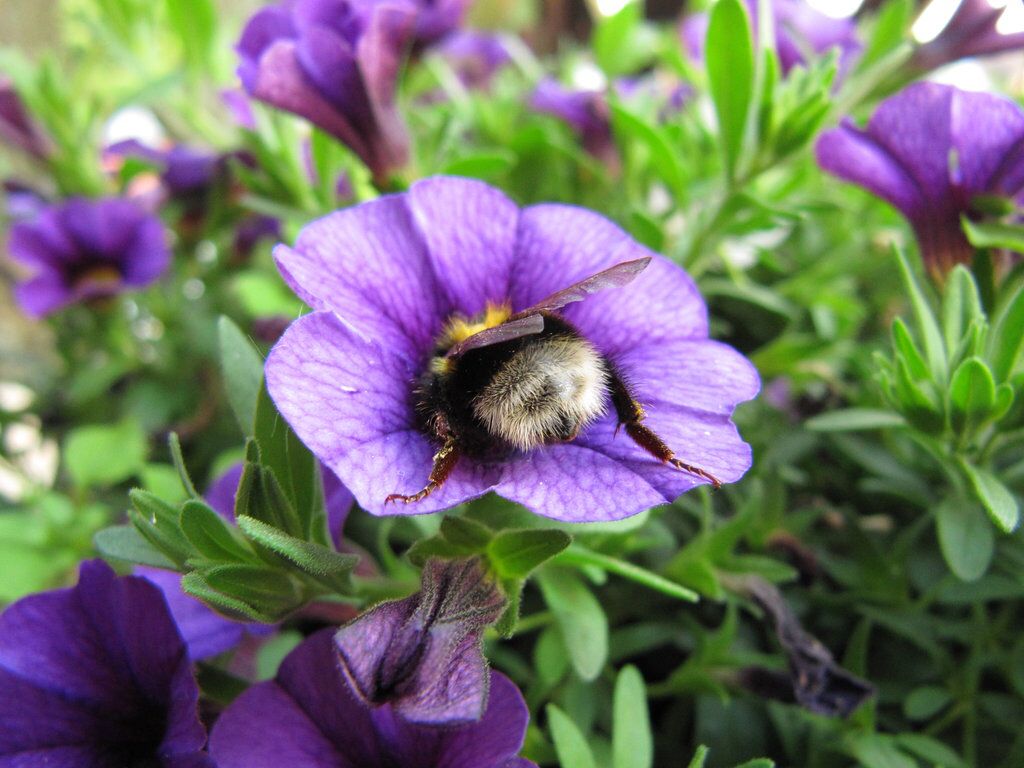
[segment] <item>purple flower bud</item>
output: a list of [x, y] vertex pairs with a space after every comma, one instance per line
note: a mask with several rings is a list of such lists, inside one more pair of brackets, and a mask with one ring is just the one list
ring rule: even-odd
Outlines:
[[404, 55], [412, 37], [416, 14], [408, 4], [382, 0], [375, 2], [348, 0], [296, 0], [284, 4], [265, 7], [250, 19], [237, 46], [241, 59], [238, 74], [251, 97], [304, 117], [351, 148], [380, 180], [406, 164], [409, 153], [407, 131], [395, 104], [396, 81]]
[[38, 124], [34, 122], [25, 110], [24, 105], [10, 80], [0, 75], [0, 140], [17, 147], [39, 160], [45, 160], [52, 152], [51, 141]]
[[34, 271], [35, 275], [17, 285], [15, 293], [17, 301], [26, 314], [37, 317], [49, 314], [70, 304], [146, 286], [155, 281], [169, 266], [171, 257], [162, 223], [128, 200], [112, 198], [94, 200], [75, 198], [46, 208], [32, 220], [19, 222], [11, 228], [9, 250], [12, 258]]
[[423, 571], [421, 591], [404, 600], [382, 603], [339, 630], [335, 639], [343, 671], [355, 694], [369, 707], [390, 704], [396, 714], [409, 722], [428, 724], [456, 724], [479, 720], [486, 707], [488, 674], [481, 648], [483, 630], [498, 619], [506, 602], [502, 593], [484, 573], [479, 559], [457, 561], [429, 560]]
[[848, 122], [821, 135], [815, 148], [819, 165], [828, 172], [859, 185], [898, 208], [913, 226], [926, 265], [934, 275], [942, 275], [958, 263], [970, 263], [975, 252], [961, 229], [961, 215], [981, 216], [971, 202], [981, 194], [1015, 198], [1024, 190], [1024, 111], [1015, 103], [993, 94], [965, 92], [950, 86], [933, 83], [915, 83], [882, 103], [863, 130]]
[[456, 75], [466, 88], [487, 90], [497, 72], [511, 62], [512, 58], [503, 35], [475, 30], [463, 30], [447, 36], [437, 47], [438, 52], [448, 61]]
[[957, 10], [938, 36], [917, 48], [912, 57], [909, 66], [918, 72], [926, 72], [962, 58], [987, 55], [1024, 48], [1024, 32], [1001, 34], [997, 29], [997, 23], [1005, 9], [995, 8], [986, 0], [962, 0]]
[[158, 589], [141, 577], [118, 577], [102, 560], [82, 563], [78, 586], [24, 597], [0, 614], [0, 762], [10, 765], [98, 766], [103, 765], [163, 765], [184, 768], [213, 768], [213, 761], [202, 751], [207, 737], [198, 714], [199, 693], [184, 643]]
[[390, 705], [369, 708], [353, 695], [339, 668], [330, 630], [323, 630], [305, 640], [284, 659], [274, 680], [254, 685], [236, 699], [219, 718], [211, 735], [210, 750], [219, 768], [273, 768], [280, 765], [298, 768], [335, 768], [342, 765], [364, 768], [535, 768], [533, 763], [515, 756], [521, 747], [529, 716], [524, 700], [512, 682], [499, 672], [489, 672], [489, 695], [485, 712], [478, 721], [459, 727], [437, 727], [412, 723], [398, 717]]
[[416, 9], [415, 32], [415, 42], [418, 48], [422, 48], [435, 43], [456, 30], [461, 24], [466, 11], [471, 4], [473, 0], [408, 0]]

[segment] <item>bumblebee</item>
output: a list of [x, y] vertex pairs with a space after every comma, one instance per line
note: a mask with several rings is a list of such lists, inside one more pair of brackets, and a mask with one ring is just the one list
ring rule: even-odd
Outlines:
[[621, 427], [642, 448], [662, 462], [705, 479], [718, 489], [720, 482], [705, 470], [681, 461], [660, 437], [642, 423], [646, 414], [618, 369], [559, 312], [564, 306], [599, 291], [628, 284], [649, 264], [649, 257], [615, 265], [551, 295], [531, 307], [513, 314], [509, 305], [488, 305], [482, 316], [472, 319], [456, 316], [450, 320], [438, 340], [428, 366], [415, 389], [416, 406], [425, 430], [439, 445], [425, 488], [412, 495], [390, 494], [385, 502], [415, 503], [440, 488], [462, 456], [480, 459], [496, 459], [513, 451], [529, 451], [548, 444], [568, 442], [605, 413], [610, 403]]

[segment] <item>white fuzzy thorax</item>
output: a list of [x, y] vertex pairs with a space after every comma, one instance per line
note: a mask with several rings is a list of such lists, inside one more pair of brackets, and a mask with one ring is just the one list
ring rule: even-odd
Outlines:
[[[472, 404], [474, 412], [492, 434], [521, 449], [528, 449], [547, 443], [570, 439], [581, 429], [601, 415], [605, 408], [608, 375], [600, 355], [588, 341], [578, 337], [554, 337], [526, 344], [503, 365]], [[571, 435], [565, 435], [566, 425], [571, 425]]]

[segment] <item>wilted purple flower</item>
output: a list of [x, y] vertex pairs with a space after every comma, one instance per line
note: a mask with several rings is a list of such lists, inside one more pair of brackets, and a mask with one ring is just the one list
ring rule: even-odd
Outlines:
[[[184, 592], [181, 586], [181, 573], [141, 566], [136, 572], [155, 584], [163, 592], [176, 623], [187, 645], [190, 657], [194, 660], [201, 660], [235, 648], [247, 634], [265, 635], [272, 629], [268, 625], [234, 620], [220, 615], [208, 607], [201, 601]], [[353, 502], [352, 496], [329, 470], [323, 470], [324, 494], [329, 528], [333, 541], [339, 541], [342, 527]], [[244, 466], [240, 463], [233, 466], [216, 479], [207, 490], [205, 497], [208, 504], [225, 519], [233, 521], [235, 498]]]
[[486, 709], [488, 677], [487, 666], [481, 650], [483, 630], [498, 619], [506, 602], [503, 594], [484, 573], [479, 560], [446, 561], [431, 559], [423, 570], [421, 591], [407, 598], [378, 605], [338, 631], [335, 639], [343, 671], [354, 693], [368, 706], [390, 704], [395, 714], [407, 721], [426, 724], [459, 724], [479, 720]]
[[447, 36], [437, 47], [438, 52], [448, 61], [456, 75], [465, 87], [473, 89], [487, 90], [495, 74], [513, 60], [504, 35], [476, 30], [462, 30]]
[[409, 150], [406, 129], [394, 101], [399, 68], [414, 31], [415, 10], [407, 4], [382, 0], [377, 2], [349, 0], [294, 0], [263, 8], [248, 22], [237, 48], [241, 58], [238, 74], [247, 92], [256, 99], [304, 117], [351, 148], [380, 180], [407, 163]]
[[[788, 73], [793, 67], [808, 62], [808, 53], [823, 54], [835, 48], [839, 49], [840, 72], [846, 70], [861, 47], [856, 34], [856, 27], [852, 19], [834, 19], [814, 9], [804, 0], [769, 0], [775, 31], [775, 47], [783, 73]], [[687, 16], [680, 25], [680, 34], [686, 51], [692, 59], [702, 62], [709, 18], [706, 13]], [[745, 0], [755, 41], [758, 27], [757, 0]]]
[[199, 692], [184, 645], [160, 592], [142, 577], [118, 577], [102, 560], [82, 563], [78, 586], [25, 597], [7, 608], [0, 617], [0, 763], [5, 765], [102, 766], [163, 765], [178, 768], [212, 768], [213, 763], [203, 751], [207, 736], [198, 714]]
[[362, 507], [375, 514], [425, 513], [447, 508], [492, 491], [547, 516], [574, 522], [619, 519], [671, 500], [705, 480], [660, 463], [617, 427], [612, 408], [567, 442], [484, 457], [463, 456], [435, 493], [409, 506], [385, 504], [388, 492], [411, 494], [423, 488], [439, 446], [416, 413], [414, 391], [447, 324], [508, 302], [513, 310], [526, 309], [553, 292], [622, 262], [650, 258], [647, 268], [624, 287], [607, 290], [565, 307], [560, 314], [629, 381], [648, 412], [644, 423], [691, 462], [728, 483], [741, 477], [750, 464], [750, 451], [729, 419], [735, 405], [756, 395], [760, 383], [751, 363], [730, 348], [708, 339], [706, 308], [693, 282], [681, 268], [647, 250], [602, 216], [570, 205], [541, 204], [521, 210], [496, 188], [468, 179], [439, 177], [416, 182], [406, 194], [389, 196], [332, 214], [305, 227], [294, 249], [279, 245], [274, 254], [285, 280], [315, 311], [297, 320], [271, 352], [265, 371], [271, 397], [297, 434], [354, 494]]
[[522, 745], [529, 714], [520, 692], [503, 674], [491, 672], [487, 709], [480, 721], [457, 728], [420, 725], [403, 721], [389, 705], [369, 708], [353, 696], [338, 666], [331, 629], [312, 634], [283, 660], [275, 680], [254, 685], [234, 701], [220, 717], [211, 734], [211, 753], [220, 768], [333, 768], [337, 766], [367, 768], [525, 768], [534, 764], [515, 756]]
[[612, 164], [618, 164], [618, 157], [612, 134], [608, 104], [604, 92], [600, 90], [571, 90], [552, 78], [545, 78], [539, 82], [530, 99], [530, 106], [537, 111], [555, 116], [568, 124], [588, 152], [603, 161]]
[[166, 270], [170, 262], [170, 253], [161, 221], [127, 200], [115, 198], [95, 199], [73, 198], [65, 202], [48, 207], [32, 220], [18, 222], [11, 229], [9, 251], [12, 258], [33, 270], [36, 274], [16, 287], [15, 296], [23, 311], [34, 317], [46, 315], [72, 303], [110, 295], [151, 284]]
[[38, 159], [46, 159], [52, 151], [51, 141], [37, 123], [33, 121], [26, 111], [24, 105], [9, 78], [0, 75], [0, 140], [11, 144]]
[[828, 172], [862, 186], [897, 207], [912, 224], [925, 262], [934, 274], [942, 275], [956, 264], [971, 261], [974, 251], [961, 229], [961, 214], [976, 215], [972, 200], [981, 194], [1016, 198], [1024, 188], [1024, 112], [1013, 102], [993, 94], [967, 92], [936, 83], [916, 83], [881, 103], [864, 131], [848, 122], [821, 135], [816, 146], [818, 164]]
[[997, 29], [997, 23], [1005, 9], [995, 8], [986, 0], [963, 0], [954, 14], [938, 36], [917, 48], [912, 56], [909, 66], [920, 72], [930, 71], [943, 65], [966, 57], [987, 55], [1024, 48], [1024, 32], [1001, 34]]

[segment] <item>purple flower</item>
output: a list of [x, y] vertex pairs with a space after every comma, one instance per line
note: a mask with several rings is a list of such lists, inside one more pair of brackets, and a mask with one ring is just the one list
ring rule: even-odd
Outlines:
[[[458, 29], [472, 0], [407, 0], [416, 9], [415, 26], [415, 41], [417, 46], [421, 48], [432, 44]], [[379, 2], [388, 0], [375, 0]]]
[[545, 78], [539, 82], [530, 99], [530, 105], [534, 110], [557, 117], [569, 125], [587, 151], [596, 157], [611, 164], [618, 164], [618, 156], [612, 135], [609, 110], [604, 92], [599, 90], [570, 90], [552, 78]]
[[144, 578], [118, 577], [102, 560], [82, 563], [78, 586], [25, 597], [0, 614], [0, 763], [12, 766], [110, 766], [159, 765], [177, 768], [212, 768], [213, 762], [202, 752], [207, 736], [198, 714], [199, 692], [183, 642], [159, 591]]
[[[814, 9], [803, 0], [770, 0], [769, 4], [773, 15], [775, 34], [775, 47], [783, 73], [787, 73], [795, 66], [808, 63], [808, 52], [823, 54], [835, 48], [839, 48], [840, 62], [840, 71], [846, 71], [861, 47], [856, 34], [856, 27], [851, 19], [834, 19]], [[708, 24], [708, 14], [695, 14], [684, 19], [680, 27], [680, 34], [686, 51], [694, 61], [702, 61]], [[757, 0], [745, 0], [755, 41], [757, 38]]]
[[37, 159], [44, 160], [51, 154], [52, 148], [50, 139], [26, 112], [24, 105], [9, 78], [0, 75], [0, 139], [19, 148]]
[[820, 136], [816, 148], [818, 162], [826, 171], [862, 186], [897, 207], [913, 226], [924, 260], [934, 274], [944, 274], [957, 263], [970, 262], [974, 253], [961, 228], [961, 214], [976, 215], [972, 201], [978, 195], [1018, 196], [1024, 188], [1024, 113], [1014, 102], [991, 94], [964, 92], [950, 86], [918, 82], [881, 103], [863, 131], [849, 122]]
[[[233, 620], [218, 614], [196, 598], [184, 592], [181, 586], [182, 574], [149, 567], [138, 567], [136, 572], [158, 586], [164, 594], [171, 612], [187, 645], [190, 657], [196, 661], [217, 655], [236, 647], [248, 634], [265, 635], [273, 628], [263, 624]], [[329, 529], [334, 541], [340, 541], [341, 529], [353, 503], [352, 496], [328, 469], [323, 471], [325, 503]], [[205, 497], [208, 505], [224, 518], [233, 521], [235, 497], [243, 469], [243, 464], [236, 464], [216, 479], [207, 490]]]
[[211, 734], [211, 753], [220, 768], [391, 768], [525, 768], [534, 764], [517, 757], [528, 721], [528, 711], [519, 690], [503, 675], [491, 671], [487, 709], [480, 721], [458, 728], [417, 725], [400, 719], [390, 705], [368, 708], [352, 694], [338, 666], [331, 630], [327, 629], [310, 636], [283, 660], [275, 680], [254, 685], [234, 701], [220, 717]]
[[505, 37], [499, 34], [475, 30], [462, 30], [446, 37], [439, 45], [437, 51], [448, 61], [456, 75], [465, 87], [473, 89], [487, 90], [496, 73], [512, 61]]
[[1018, 49], [1024, 47], [1024, 32], [1002, 34], [995, 28], [1005, 9], [992, 7], [988, 0], [963, 0], [954, 14], [938, 36], [917, 48], [911, 59], [910, 67], [921, 72], [928, 71], [957, 60], [973, 56], [981, 56]]
[[155, 281], [169, 266], [171, 256], [161, 221], [127, 200], [115, 198], [96, 199], [73, 198], [65, 202], [45, 208], [32, 221], [20, 221], [12, 227], [9, 242], [10, 257], [35, 271], [34, 276], [16, 286], [15, 297], [25, 314], [36, 317], [46, 315], [73, 303], [111, 295], [130, 289], [143, 287]]
[[256, 99], [304, 117], [351, 148], [380, 180], [407, 163], [409, 153], [407, 131], [395, 104], [396, 81], [405, 51], [412, 37], [416, 11], [404, 3], [343, 0], [297, 0], [264, 8], [249, 20], [237, 48], [242, 60], [238, 72], [246, 91]]
[[130, 139], [108, 146], [104, 153], [105, 158], [118, 160], [128, 157], [138, 158], [159, 168], [162, 182], [169, 195], [176, 198], [187, 198], [204, 194], [214, 182], [217, 173], [223, 166], [222, 158], [213, 153], [181, 145], [173, 145], [163, 149], [159, 149], [148, 146], [137, 140]]
[[481, 647], [483, 630], [500, 617], [506, 598], [484, 573], [479, 560], [445, 561], [431, 559], [423, 569], [421, 590], [408, 598], [380, 604], [339, 630], [335, 639], [343, 671], [354, 694], [368, 706], [390, 704], [396, 715], [409, 722], [440, 725], [479, 721], [486, 709], [488, 674]]
[[601, 215], [568, 205], [542, 204], [521, 210], [496, 188], [468, 179], [438, 177], [414, 183], [408, 193], [389, 196], [329, 215], [305, 227], [294, 249], [279, 245], [274, 254], [285, 280], [315, 311], [295, 321], [272, 351], [265, 368], [270, 395], [298, 435], [353, 493], [363, 508], [375, 514], [425, 513], [447, 508], [492, 491], [546, 516], [574, 522], [620, 519], [670, 500], [706, 480], [660, 462], [627, 435], [611, 407], [568, 441], [490, 455], [463, 454], [434, 493], [412, 505], [386, 505], [388, 492], [411, 494], [424, 487], [441, 444], [415, 411], [416, 380], [426, 373], [440, 335], [452, 327], [506, 302], [517, 312], [600, 271], [631, 260], [651, 260], [629, 284], [589, 296], [557, 313], [626, 379], [647, 410], [646, 425], [687, 460], [727, 483], [739, 479], [750, 465], [750, 451], [729, 419], [735, 405], [756, 395], [760, 382], [751, 364], [731, 348], [708, 339], [706, 308], [693, 282], [681, 268], [646, 249]]

